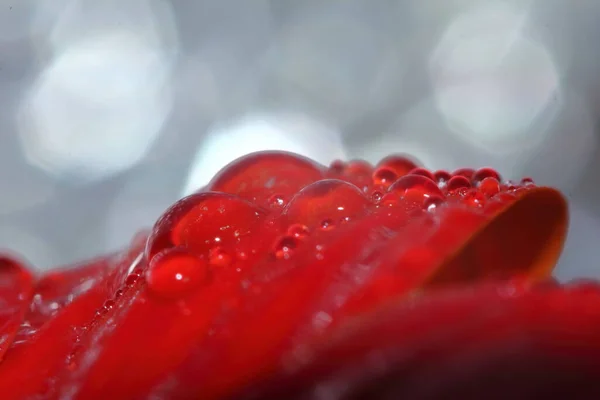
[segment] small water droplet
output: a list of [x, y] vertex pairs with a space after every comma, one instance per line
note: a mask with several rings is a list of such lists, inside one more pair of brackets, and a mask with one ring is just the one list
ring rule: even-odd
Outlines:
[[535, 184], [532, 178], [528, 177], [526, 177], [521, 180], [521, 184], [525, 186], [534, 186]]
[[385, 189], [395, 182], [398, 178], [397, 174], [392, 169], [384, 167], [379, 167], [374, 171], [372, 179], [375, 185], [383, 186]]
[[448, 182], [446, 187], [449, 192], [455, 191], [462, 188], [470, 188], [471, 184], [470, 180], [465, 177], [461, 175], [456, 175], [451, 178]]
[[439, 170], [433, 173], [436, 182], [437, 182], [439, 186], [445, 186], [448, 181], [452, 178], [452, 175], [447, 171], [443, 170]]
[[152, 258], [146, 276], [149, 290], [153, 293], [161, 297], [168, 298], [179, 298], [208, 281], [208, 270], [207, 263], [199, 257], [180, 247], [166, 249], [160, 252]]
[[499, 193], [500, 189], [500, 182], [496, 179], [492, 177], [489, 177], [484, 179], [479, 183], [478, 188], [480, 192], [489, 197], [491, 197]]
[[104, 304], [104, 309], [106, 309], [108, 311], [112, 309], [114, 307], [115, 303], [113, 300], [107, 300]]
[[134, 285], [139, 279], [140, 276], [137, 274], [132, 273], [126, 278], [125, 282], [125, 286], [130, 287]]
[[269, 205], [274, 208], [281, 208], [285, 206], [285, 200], [282, 194], [273, 194], [273, 195], [269, 197], [268, 202]]
[[381, 199], [380, 204], [385, 207], [391, 207], [395, 206], [398, 202], [399, 200], [399, 196], [397, 193], [393, 192], [387, 192]]
[[380, 202], [383, 196], [383, 193], [379, 191], [375, 191], [371, 194], [371, 198], [374, 203], [377, 204]]
[[310, 233], [310, 231], [308, 227], [302, 224], [293, 224], [288, 228], [287, 232], [289, 235], [295, 238], [300, 239], [306, 238]]
[[275, 246], [275, 251], [274, 251], [276, 259], [289, 259], [298, 245], [297, 239], [293, 236], [285, 235], [278, 240]]
[[209, 264], [214, 267], [219, 267], [221, 268], [226, 267], [231, 264], [232, 260], [231, 256], [220, 246], [216, 246], [209, 250]]
[[432, 182], [436, 182], [436, 180], [433, 174], [428, 170], [424, 168], [415, 168], [408, 173], [411, 175], [416, 175], [425, 177], [432, 181]]
[[344, 172], [346, 165], [342, 160], [335, 160], [330, 164], [329, 169], [330, 171], [334, 173], [341, 174]]
[[243, 261], [248, 259], [248, 254], [246, 251], [237, 249], [239, 250], [236, 250], [236, 258], [239, 260]]
[[467, 192], [464, 198], [465, 203], [470, 206], [475, 207], [481, 207], [485, 205], [486, 199], [484, 195], [480, 192], [476, 190], [472, 189]]
[[330, 219], [325, 219], [321, 222], [320, 226], [321, 230], [328, 231], [329, 231], [335, 228], [335, 223]]
[[484, 179], [489, 178], [493, 178], [497, 180], [497, 181], [501, 181], [501, 178], [499, 173], [493, 169], [491, 168], [481, 168], [474, 173], [471, 179], [473, 186], [477, 187]]

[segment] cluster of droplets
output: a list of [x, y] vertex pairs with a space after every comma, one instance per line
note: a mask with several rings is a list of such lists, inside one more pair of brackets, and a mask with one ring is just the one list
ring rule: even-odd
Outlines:
[[[89, 322], [76, 331], [76, 336], [74, 346], [66, 359], [66, 364], [69, 369], [74, 370], [77, 366], [76, 360], [78, 359], [78, 355], [82, 349], [81, 343], [83, 335], [87, 332], [92, 331], [96, 326], [101, 325], [104, 320], [111, 311], [115, 308], [117, 304], [125, 295], [134, 290], [136, 286], [144, 282], [143, 278], [146, 268], [144, 261], [143, 254], [138, 254], [132, 259], [130, 264], [123, 264], [122, 267], [127, 267], [127, 270], [122, 279], [117, 282], [117, 287], [112, 296], [108, 297], [100, 307], [95, 312]], [[133, 241], [140, 240], [136, 236]]]
[[[143, 274], [150, 290], [154, 293], [167, 298], [179, 297], [211, 282], [217, 275], [230, 276], [223, 271], [241, 271], [256, 263], [291, 259], [309, 238], [332, 234], [345, 225], [385, 210], [401, 208], [410, 211], [433, 212], [445, 204], [458, 203], [475, 207], [484, 207], [487, 201], [499, 195], [516, 192], [534, 185], [530, 179], [525, 179], [519, 184], [503, 182], [499, 174], [491, 168], [463, 169], [452, 172], [427, 170], [408, 157], [400, 155], [387, 156], [374, 166], [363, 160], [345, 162], [335, 161], [327, 168], [300, 156], [283, 152], [264, 152], [249, 155], [225, 167], [202, 191], [182, 199], [165, 212], [155, 225], [148, 239], [144, 255], [148, 268]], [[139, 275], [131, 275], [128, 279], [137, 279], [142, 276], [141, 270]]]

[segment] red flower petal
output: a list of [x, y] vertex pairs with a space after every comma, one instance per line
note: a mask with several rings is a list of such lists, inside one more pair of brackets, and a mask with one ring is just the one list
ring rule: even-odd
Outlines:
[[7, 255], [0, 255], [0, 302], [1, 306], [0, 313], [0, 361], [3, 359], [6, 352], [13, 341], [26, 313], [33, 294], [33, 278], [31, 274], [21, 262]]

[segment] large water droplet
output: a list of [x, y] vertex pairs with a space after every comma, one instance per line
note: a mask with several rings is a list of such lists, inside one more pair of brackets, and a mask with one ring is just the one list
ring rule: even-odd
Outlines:
[[408, 173], [411, 175], [417, 175], [425, 177], [429, 179], [434, 182], [437, 182], [432, 172], [424, 168], [415, 168]]
[[234, 161], [220, 171], [209, 184], [207, 188], [209, 190], [234, 194], [240, 197], [253, 202], [261, 206], [270, 206], [268, 199], [273, 193], [277, 193], [289, 199], [303, 187], [324, 177], [324, 167], [307, 158], [292, 153], [281, 151], [265, 151], [250, 154]]
[[417, 163], [412, 160], [406, 156], [400, 155], [391, 155], [381, 160], [377, 165], [377, 168], [385, 168], [393, 171], [398, 178], [408, 174], [413, 169], [417, 168]]
[[195, 255], [183, 248], [179, 247], [164, 250], [154, 256], [150, 262], [149, 268], [146, 273], [146, 279], [149, 289], [152, 293], [165, 298], [179, 298], [185, 296], [198, 287], [204, 284], [208, 281], [209, 273], [206, 261]]
[[316, 228], [320, 226], [323, 220], [330, 219], [333, 223], [337, 223], [346, 218], [353, 220], [366, 214], [371, 203], [364, 193], [354, 185], [341, 180], [331, 179], [316, 182], [306, 187], [301, 191], [289, 202], [284, 211], [284, 214], [290, 223], [300, 223], [310, 228]]
[[177, 202], [164, 213], [156, 223], [148, 240], [146, 248], [146, 259], [149, 260], [161, 250], [171, 247], [184, 246], [199, 254], [206, 254], [212, 246], [234, 247], [239, 243], [240, 237], [248, 234], [263, 218], [266, 214], [262, 209], [238, 197], [226, 193], [206, 192], [189, 196]]
[[451, 174], [454, 176], [463, 176], [468, 179], [470, 181], [475, 173], [475, 170], [470, 168], [463, 168], [456, 170]]
[[424, 176], [410, 174], [401, 178], [389, 188], [389, 191], [393, 193], [397, 193], [403, 200], [409, 203], [415, 203], [420, 206], [424, 207], [434, 199], [444, 200], [444, 196], [443, 194], [434, 181]]

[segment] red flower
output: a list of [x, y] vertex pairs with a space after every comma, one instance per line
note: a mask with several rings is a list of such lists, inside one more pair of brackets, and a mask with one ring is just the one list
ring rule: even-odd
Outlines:
[[399, 156], [388, 157], [375, 167], [361, 161], [335, 162], [328, 169], [300, 156], [280, 152], [252, 153], [224, 168], [204, 190], [178, 201], [157, 221], [148, 237], [139, 234], [126, 251], [73, 268], [55, 271], [34, 279], [21, 262], [7, 257], [0, 260], [2, 311], [0, 322], [0, 390], [3, 400], [20, 399], [343, 399], [520, 398], [600, 396], [600, 291], [595, 283], [560, 285], [550, 278], [566, 234], [567, 210], [564, 198], [553, 189], [538, 187], [528, 178], [519, 184], [504, 183], [493, 169], [430, 172]]

